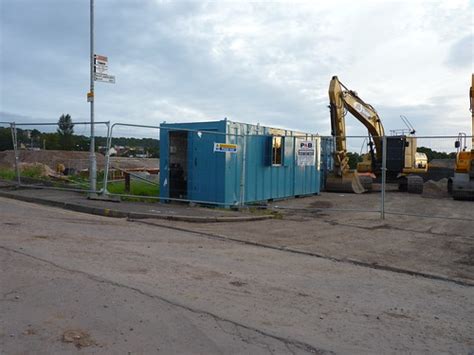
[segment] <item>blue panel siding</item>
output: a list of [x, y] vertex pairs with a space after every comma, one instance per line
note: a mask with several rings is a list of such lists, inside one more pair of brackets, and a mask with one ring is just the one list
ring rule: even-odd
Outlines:
[[[164, 198], [169, 197], [169, 142], [168, 129], [178, 130], [187, 129], [225, 133], [228, 135], [188, 132], [188, 199], [193, 200], [224, 204], [229, 206], [239, 204], [243, 194], [243, 203], [263, 201], [271, 199], [280, 199], [293, 196], [320, 193], [320, 173], [317, 163], [313, 166], [297, 166], [296, 147], [298, 138], [293, 136], [298, 134], [293, 132], [222, 120], [213, 122], [200, 122], [176, 124], [162, 124], [160, 134], [160, 196]], [[284, 136], [282, 153], [283, 159], [281, 166], [273, 166], [266, 163], [267, 141], [270, 136], [276, 134]], [[216, 142], [237, 144], [238, 148], [237, 153], [214, 153], [213, 147]], [[245, 165], [243, 169], [244, 151], [244, 139], [246, 144]], [[316, 136], [307, 135], [307, 139], [316, 139]], [[241, 185], [243, 179], [244, 189], [241, 195]]]

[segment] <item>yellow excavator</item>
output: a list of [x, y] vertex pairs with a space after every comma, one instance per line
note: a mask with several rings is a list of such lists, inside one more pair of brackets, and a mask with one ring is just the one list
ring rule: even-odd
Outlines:
[[[397, 182], [401, 191], [406, 191], [410, 193], [423, 193], [423, 178], [417, 174], [427, 173], [428, 167], [428, 160], [426, 154], [417, 152], [417, 141], [413, 131], [408, 134], [386, 136], [381, 120], [376, 111], [371, 105], [363, 101], [355, 91], [349, 89], [340, 82], [337, 76], [333, 76], [330, 82], [329, 89], [331, 127], [335, 145], [333, 154], [334, 166], [333, 172], [327, 177], [326, 191], [363, 193], [372, 189], [372, 182], [381, 175], [384, 137], [387, 145], [386, 150], [386, 174], [387, 182]], [[346, 112], [349, 112], [368, 129], [369, 152], [363, 156], [363, 160], [357, 164], [357, 168], [353, 171], [349, 165], [345, 119]]]
[[467, 150], [467, 136], [464, 134], [460, 134], [457, 141], [454, 143], [458, 151], [456, 156], [454, 176], [448, 180], [448, 190], [456, 200], [474, 200], [474, 74], [472, 74], [472, 80], [471, 87], [469, 92], [471, 116], [472, 120], [471, 133], [471, 150]]

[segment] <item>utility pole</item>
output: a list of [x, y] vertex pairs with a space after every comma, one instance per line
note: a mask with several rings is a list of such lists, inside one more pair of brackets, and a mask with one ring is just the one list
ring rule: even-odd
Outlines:
[[89, 169], [89, 174], [90, 190], [95, 193], [97, 185], [96, 186], [97, 165], [96, 167], [95, 144], [94, 114], [94, 73], [95, 69], [94, 62], [94, 0], [90, 0], [90, 91], [88, 95], [91, 99], [90, 100], [90, 146]]

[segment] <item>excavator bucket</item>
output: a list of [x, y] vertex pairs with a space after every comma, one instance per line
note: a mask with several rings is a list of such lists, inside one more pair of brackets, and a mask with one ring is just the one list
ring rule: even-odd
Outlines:
[[326, 182], [326, 191], [331, 192], [336, 192], [355, 193], [360, 194], [366, 192], [371, 191], [372, 187], [372, 179], [367, 176], [362, 176], [354, 172], [342, 176], [328, 175]]

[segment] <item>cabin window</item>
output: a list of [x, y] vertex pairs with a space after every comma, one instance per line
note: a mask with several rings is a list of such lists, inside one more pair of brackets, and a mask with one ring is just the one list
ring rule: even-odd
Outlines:
[[283, 138], [278, 136], [274, 136], [272, 140], [272, 165], [282, 165], [282, 154]]

